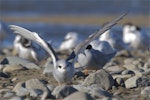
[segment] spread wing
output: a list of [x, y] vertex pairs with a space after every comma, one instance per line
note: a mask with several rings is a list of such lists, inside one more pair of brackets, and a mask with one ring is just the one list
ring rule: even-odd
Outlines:
[[8, 26], [10, 27], [10, 30], [11, 28], [14, 32], [15, 33], [20, 35], [24, 37], [25, 38], [26, 38], [35, 42], [45, 49], [45, 51], [47, 51], [50, 55], [52, 57], [54, 66], [56, 65], [56, 61], [58, 60], [58, 57], [57, 57], [55, 52], [51, 45], [49, 44], [40, 37], [36, 32], [32, 32], [26, 29], [19, 26], [13, 25]]
[[[105, 25], [100, 29], [96, 32], [90, 35], [86, 40], [82, 42], [78, 45], [77, 46], [72, 53], [68, 58], [67, 60], [70, 60], [76, 57], [76, 55], [77, 55], [83, 51], [84, 49], [85, 51], [85, 49], [89, 44], [91, 42], [102, 34], [106, 31], [113, 27], [113, 26], [117, 24], [117, 22], [121, 20], [127, 13], [123, 14], [110, 22]], [[74, 60], [76, 60], [75, 58]]]

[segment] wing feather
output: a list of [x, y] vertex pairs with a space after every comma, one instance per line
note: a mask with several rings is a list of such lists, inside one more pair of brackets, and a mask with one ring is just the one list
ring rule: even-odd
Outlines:
[[26, 29], [19, 26], [13, 25], [9, 25], [10, 29], [12, 29], [14, 32], [15, 33], [20, 35], [24, 37], [25, 38], [26, 38], [35, 42], [45, 49], [45, 51], [47, 51], [50, 55], [52, 57], [54, 66], [56, 65], [56, 60], [57, 62], [58, 58], [54, 50], [50, 44], [49, 44], [40, 37], [36, 32], [32, 32]]
[[76, 57], [76, 55], [77, 55], [83, 51], [89, 44], [91, 42], [95, 39], [101, 35], [106, 31], [113, 27], [113, 26], [117, 24], [117, 22], [121, 20], [127, 13], [125, 13], [123, 14], [110, 22], [105, 25], [100, 29], [94, 33], [89, 36], [86, 40], [82, 42], [78, 45], [76, 47], [72, 53], [67, 60], [70, 60]]

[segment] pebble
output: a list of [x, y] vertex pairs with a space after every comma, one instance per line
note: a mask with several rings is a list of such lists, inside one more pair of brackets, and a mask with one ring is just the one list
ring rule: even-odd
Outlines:
[[119, 86], [124, 86], [124, 82], [123, 78], [116, 78], [116, 81]]
[[114, 81], [112, 77], [109, 73], [102, 69], [100, 70], [99, 70], [94, 73], [93, 73], [86, 77], [86, 78], [83, 83], [83, 85], [88, 86], [93, 85], [91, 84], [96, 84], [100, 85], [100, 87], [104, 88], [106, 90], [110, 89], [114, 84]]
[[11, 77], [6, 73], [2, 72], [1, 72], [0, 73], [0, 77], [7, 78]]
[[134, 77], [128, 78], [125, 82], [125, 87], [128, 88], [133, 88], [138, 87], [138, 83], [137, 85], [138, 79], [141, 77], [136, 76], [132, 76]]
[[111, 97], [112, 95], [108, 92], [99, 86], [100, 85], [95, 84], [91, 86], [90, 87], [90, 92], [88, 93], [92, 94], [90, 95], [96, 99], [101, 98], [99, 99], [106, 97]]
[[106, 71], [116, 73], [114, 72], [118, 73], [122, 73], [120, 72], [124, 71], [124, 68], [123, 68], [119, 66], [112, 66], [110, 67], [109, 67], [105, 69]]
[[114, 75], [112, 75], [113, 79], [120, 78], [129, 78], [133, 76], [132, 74], [126, 74], [124, 75], [118, 74]]
[[120, 56], [127, 57], [131, 57], [131, 55], [129, 51], [125, 50], [120, 50], [122, 51], [117, 52], [116, 56]]
[[62, 100], [96, 100], [89, 95], [89, 94], [82, 92], [77, 92], [73, 93]]
[[61, 85], [63, 86], [58, 86], [53, 90], [52, 95], [56, 97], [57, 99], [61, 99], [66, 97], [75, 92], [77, 92], [77, 89], [76, 89], [71, 86], [65, 85]]
[[15, 96], [9, 99], [10, 100], [24, 100], [24, 98], [19, 96]]
[[140, 78], [137, 82], [138, 87], [145, 87], [150, 86], [150, 75], [145, 75], [141, 77]]
[[39, 66], [38, 66], [32, 62], [22, 58], [15, 56], [9, 56], [5, 58], [1, 61], [1, 64], [6, 65], [6, 64], [13, 65], [21, 65], [27, 68], [28, 69], [40, 69]]
[[148, 95], [150, 99], [150, 86], [146, 87], [141, 91], [142, 96], [143, 95]]
[[13, 97], [11, 96], [15, 95], [15, 93], [10, 91], [9, 91], [2, 97], [6, 97], [4, 98], [9, 97]]
[[123, 70], [121, 74], [124, 75], [129, 74], [133, 74], [135, 73], [131, 70], [124, 70], [124, 72]]
[[13, 89], [11, 90], [15, 92], [17, 96], [25, 96], [29, 94], [29, 92], [25, 87], [25, 82], [21, 82], [17, 83]]
[[144, 65], [144, 69], [145, 71], [149, 69], [150, 69], [150, 62], [146, 62]]
[[26, 68], [20, 65], [4, 65], [3, 72], [10, 72], [18, 70], [24, 70]]
[[44, 70], [43, 69], [43, 74], [47, 76], [51, 76], [52, 74], [53, 68], [53, 64], [46, 64]]
[[49, 90], [46, 85], [41, 82], [40, 80], [36, 79], [32, 79], [28, 80], [25, 82], [26, 90], [27, 88], [30, 94], [30, 96], [36, 97], [40, 95], [44, 95], [46, 96], [42, 98], [50, 97], [51, 95], [50, 91]]
[[139, 68], [133, 64], [126, 64], [124, 65], [123, 66], [123, 67], [129, 70], [133, 71], [134, 70], [138, 70]]

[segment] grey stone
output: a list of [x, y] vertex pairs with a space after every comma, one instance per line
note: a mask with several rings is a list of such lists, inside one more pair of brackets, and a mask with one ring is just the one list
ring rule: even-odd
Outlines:
[[123, 65], [123, 67], [129, 70], [133, 70], [131, 71], [135, 70], [138, 70], [139, 68], [133, 64], [127, 64]]
[[116, 56], [122, 56], [127, 57], [131, 57], [131, 55], [129, 51], [125, 50], [120, 50], [122, 51], [117, 52]]
[[32, 62], [22, 58], [14, 56], [10, 56], [5, 58], [1, 61], [1, 64], [6, 65], [6, 64], [13, 65], [21, 65], [27, 68], [28, 69], [40, 69], [39, 66], [38, 66]]
[[53, 64], [48, 64], [46, 65], [45, 66], [45, 67], [43, 71], [43, 75], [44, 73], [47, 77], [48, 76], [52, 75], [53, 68]]
[[92, 84], [94, 85], [90, 86], [90, 92], [88, 92], [92, 95], [91, 96], [97, 99], [100, 98], [109, 97], [113, 96], [111, 94], [102, 88], [98, 85], [96, 84]]
[[123, 70], [121, 74], [124, 75], [129, 74], [133, 74], [135, 73], [131, 70], [124, 70], [124, 72]]
[[0, 89], [0, 97], [4, 96], [2, 95], [8, 92], [9, 91], [11, 90], [9, 89]]
[[136, 59], [132, 58], [128, 58], [124, 60], [124, 64], [132, 64], [132, 62]]
[[0, 65], [0, 70], [1, 72], [4, 66], [1, 64]]
[[100, 85], [100, 87], [104, 88], [106, 90], [110, 89], [114, 84], [114, 81], [111, 75], [104, 70], [98, 70], [97, 72], [93, 73], [88, 76], [86, 76], [88, 77], [84, 80], [83, 85], [88, 86], [93, 85], [91, 84], [96, 84]]
[[87, 92], [87, 94], [90, 90], [90, 88], [85, 86], [81, 84], [77, 84], [79, 85], [73, 85], [73, 89], [74, 88], [81, 92]]
[[17, 83], [15, 87], [14, 87], [12, 91], [16, 92], [16, 95], [19, 96], [25, 96], [29, 94], [29, 92], [25, 87], [25, 83], [24, 82], [21, 82]]
[[47, 84], [48, 89], [52, 92], [54, 90], [56, 86], [54, 85], [50, 85], [52, 84], [48, 85]]
[[116, 78], [116, 81], [118, 85], [123, 86], [124, 86], [124, 82], [123, 78]]
[[96, 100], [89, 95], [89, 94], [82, 92], [76, 92], [74, 93], [73, 93], [67, 97], [62, 100]]
[[145, 71], [149, 69], [150, 69], [150, 62], [146, 62], [144, 65], [144, 69]]
[[22, 70], [26, 68], [21, 65], [11, 65], [7, 64], [9, 65], [4, 65], [3, 72], [10, 72], [18, 70]]
[[[39, 95], [43, 97], [43, 99], [47, 97], [50, 97], [51, 95], [51, 93], [47, 87], [47, 86], [37, 79], [29, 79], [31, 80], [27, 80], [25, 83], [26, 87], [28, 90], [30, 94], [30, 96], [36, 97], [39, 96]], [[45, 97], [42, 96], [43, 94]]]
[[129, 78], [133, 76], [132, 74], [120, 75], [121, 74], [117, 75], [112, 75], [113, 79], [120, 78]]
[[109, 67], [105, 69], [106, 71], [116, 73], [114, 72], [118, 73], [121, 73], [124, 69], [124, 68], [117, 66], [112, 66], [110, 67]]
[[2, 97], [13, 97], [11, 96], [15, 95], [15, 93], [10, 91], [9, 91]]
[[144, 95], [148, 95], [150, 99], [150, 86], [146, 87], [145, 86], [144, 90], [141, 91], [141, 94]]
[[19, 96], [15, 96], [9, 99], [10, 100], [24, 100], [24, 98]]
[[143, 74], [144, 70], [140, 69], [138, 70], [134, 70], [132, 71], [136, 74], [134, 75], [137, 76], [141, 77]]
[[125, 81], [125, 87], [128, 88], [133, 88], [138, 87], [138, 83], [137, 83], [139, 78], [141, 77], [135, 76], [134, 76], [130, 78]]
[[10, 77], [7, 73], [1, 72], [0, 73], [0, 77], [2, 77], [6, 78]]
[[137, 82], [138, 87], [145, 87], [146, 85], [146, 87], [149, 86], [150, 86], [150, 75], [145, 75], [147, 76], [143, 76], [138, 79]]
[[73, 86], [61, 85], [63, 86], [58, 86], [53, 90], [52, 95], [53, 95], [57, 98], [60, 98], [58, 99], [64, 98], [77, 91], [78, 90], [72, 87]]

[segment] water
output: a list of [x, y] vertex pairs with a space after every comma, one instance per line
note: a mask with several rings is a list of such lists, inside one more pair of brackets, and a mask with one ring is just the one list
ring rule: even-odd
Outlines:
[[[0, 20], [6, 17], [10, 17], [11, 19], [11, 16], [16, 17], [27, 17], [25, 16], [31, 17], [51, 15], [66, 15], [64, 16], [71, 15], [85, 15], [90, 16], [90, 15], [94, 16], [101, 15], [107, 15], [111, 14], [114, 15], [119, 14], [119, 15], [126, 11], [130, 11], [129, 16], [136, 15], [136, 16], [140, 15], [144, 15], [146, 16], [150, 14], [150, 8], [149, 10], [150, 4], [150, 0], [0, 0]], [[79, 35], [82, 40], [86, 38], [86, 37], [101, 27], [98, 25], [85, 25], [63, 24], [57, 24], [53, 23], [53, 24], [37, 22], [35, 23], [24, 23], [20, 21], [21, 22], [12, 22], [6, 21], [8, 22], [4, 22], [5, 26], [4, 31], [5, 29], [6, 36], [4, 39], [0, 39], [0, 48], [13, 46], [12, 45], [15, 35], [9, 30], [8, 25], [9, 25], [13, 24], [21, 26], [35, 32], [39, 33], [41, 37], [45, 39], [47, 41], [51, 40], [54, 46], [54, 47], [58, 47], [67, 32], [75, 31], [75, 32], [79, 33]], [[122, 28], [121, 26], [116, 26], [112, 29], [116, 32], [117, 31], [121, 32]], [[150, 32], [148, 27], [142, 27], [142, 28], [146, 33]], [[0, 35], [2, 34], [0, 29]]]
[[133, 15], [149, 15], [150, 13], [150, 8], [149, 10], [150, 4], [150, 0], [0, 0], [0, 9], [1, 15], [11, 15], [16, 16], [17, 13], [17, 16], [24, 16], [39, 15], [48, 14], [52, 15], [57, 14], [57, 15], [61, 14], [67, 15], [65, 14], [74, 15], [81, 15], [102, 14], [119, 14], [126, 11], [130, 11], [130, 14]]

